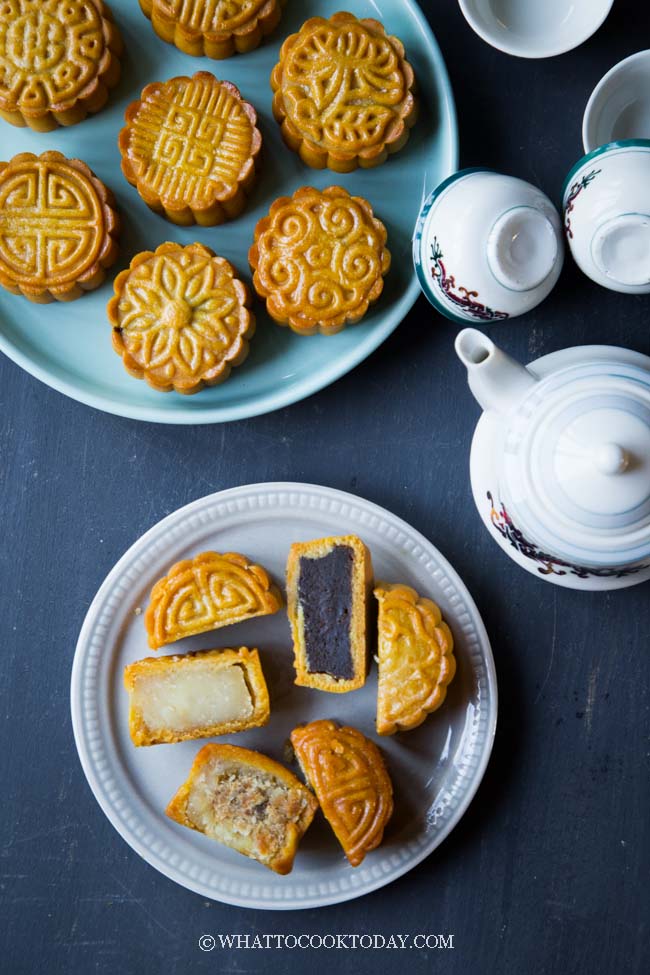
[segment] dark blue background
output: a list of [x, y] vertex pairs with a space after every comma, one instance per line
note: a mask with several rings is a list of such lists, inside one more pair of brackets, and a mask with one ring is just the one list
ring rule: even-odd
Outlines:
[[[48, 971], [50, 975], [278, 971], [392, 972], [499, 973], [638, 973], [648, 971], [648, 637], [650, 617], [647, 585], [608, 595], [563, 591], [523, 573], [500, 552], [481, 526], [470, 496], [467, 468], [470, 439], [478, 414], [451, 346], [456, 330], [421, 299], [392, 337], [366, 363], [325, 391], [291, 408], [257, 419], [219, 427], [160, 427], [108, 416], [63, 398], [3, 359], [0, 365], [0, 478], [2, 522], [0, 677], [0, 780], [2, 791], [0, 846], [1, 971], [16, 975]], [[296, 914], [253, 912], [205, 901], [157, 874], [125, 846], [96, 805], [77, 761], [69, 717], [69, 676], [77, 634], [91, 598], [114, 562], [140, 534], [169, 512], [206, 493], [247, 482], [279, 479], [315, 481], [358, 493], [396, 512], [433, 540], [461, 573], [478, 603], [493, 642], [500, 687], [500, 717], [493, 757], [483, 784], [463, 821], [437, 852], [399, 882], [353, 903]], [[516, 60], [487, 47], [468, 28], [454, 0], [424, 3], [448, 64], [459, 112], [462, 165], [485, 165], [529, 179], [559, 202], [563, 177], [582, 152], [580, 130], [583, 107], [598, 78], [618, 59], [650, 44], [650, 14], [639, 0], [617, 0], [604, 29], [574, 53], [543, 62]], [[498, 342], [524, 361], [568, 345], [612, 342], [650, 354], [650, 299], [609, 293], [581, 277], [569, 259], [555, 292], [538, 311], [491, 330]], [[452, 933], [454, 951], [244, 951], [200, 953], [199, 935], [219, 932]]]

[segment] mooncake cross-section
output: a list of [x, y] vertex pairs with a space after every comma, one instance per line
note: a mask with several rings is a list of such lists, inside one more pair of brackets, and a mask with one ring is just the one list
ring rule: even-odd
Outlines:
[[274, 30], [280, 20], [283, 0], [140, 0], [141, 9], [150, 20], [155, 31], [161, 39], [174, 45], [186, 54], [221, 59], [226, 58], [235, 53], [246, 53], [259, 46], [263, 38]]
[[186, 654], [142, 659], [127, 666], [124, 673], [124, 683], [129, 696], [129, 728], [132, 741], [138, 747], [234, 733], [266, 724], [270, 714], [269, 696], [257, 649], [242, 647], [238, 649], [215, 649]]
[[182, 638], [210, 631], [251, 618], [276, 613], [282, 607], [282, 598], [279, 590], [262, 566], [252, 563], [242, 554], [207, 551], [192, 558], [178, 562], [154, 585], [144, 619], [150, 647], [155, 650]]
[[263, 754], [232, 745], [211, 743], [204, 746], [196, 756], [188, 778], [167, 806], [166, 814], [181, 825], [196, 830], [242, 854], [258, 861], [278, 874], [287, 874], [291, 871], [300, 840], [311, 823], [318, 805], [311, 792], [285, 767]]

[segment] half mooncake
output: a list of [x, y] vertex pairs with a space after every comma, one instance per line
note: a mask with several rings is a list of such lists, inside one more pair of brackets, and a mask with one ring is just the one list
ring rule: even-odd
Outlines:
[[14, 125], [30, 127], [41, 132], [77, 123], [88, 114], [100, 111], [108, 97], [108, 90], [118, 83], [120, 76], [121, 39], [110, 10], [101, 0], [4, 0], [0, 5], [0, 116]]
[[387, 232], [381, 221], [374, 216], [371, 205], [362, 197], [352, 197], [344, 188], [333, 186], [322, 191], [309, 187], [301, 187], [290, 197], [281, 197], [272, 204], [269, 214], [257, 223], [253, 245], [249, 251], [249, 262], [254, 271], [253, 284], [259, 296], [265, 300], [268, 314], [280, 324], [287, 324], [300, 335], [333, 334], [362, 318], [370, 305], [378, 299], [383, 289], [383, 279], [390, 267], [390, 254], [386, 246]]
[[370, 552], [358, 537], [350, 535], [292, 544], [287, 565], [287, 585], [288, 615], [292, 631], [294, 650], [295, 684], [338, 693], [359, 689], [365, 683], [368, 667], [368, 645], [367, 622], [369, 588], [372, 584], [372, 568]]
[[263, 37], [271, 33], [280, 21], [282, 0], [140, 0], [141, 9], [152, 22], [155, 32], [165, 41], [173, 44], [186, 54], [222, 59], [236, 53], [245, 53], [259, 46]]
[[77, 159], [68, 159], [59, 152], [47, 151], [38, 156], [27, 152], [15, 156], [8, 163], [0, 161], [0, 285], [14, 294], [22, 294], [33, 302], [68, 301], [80, 297], [84, 292], [97, 288], [105, 278], [105, 269], [114, 263], [118, 255], [119, 220], [111, 192], [84, 163]]
[[144, 619], [150, 647], [154, 650], [185, 637], [213, 630], [248, 619], [277, 612], [282, 606], [281, 594], [262, 567], [250, 562], [245, 556], [235, 553], [222, 554], [209, 551], [174, 564], [165, 576], [154, 585]]
[[278, 874], [287, 874], [291, 871], [299, 843], [310, 824], [317, 808], [317, 803], [311, 792], [286, 768], [263, 754], [232, 745], [211, 743], [205, 745], [196, 756], [187, 780], [180, 788], [166, 809], [167, 816], [184, 826], [196, 830], [241, 853], [258, 861]]
[[262, 140], [254, 107], [243, 100], [237, 87], [229, 82], [220, 81], [208, 72], [200, 71], [190, 78], [182, 76], [146, 85], [139, 100], [130, 103], [125, 113], [126, 125], [120, 132], [119, 139], [123, 173], [150, 208], [177, 224], [211, 226], [239, 216], [254, 182]]
[[359, 866], [368, 852], [379, 846], [382, 841], [385, 827], [393, 812], [392, 784], [378, 747], [355, 728], [338, 726], [330, 720], [318, 720], [292, 731], [291, 741], [300, 766], [307, 780], [314, 790], [321, 808], [352, 866]]
[[448, 685], [454, 676], [456, 665], [453, 653], [453, 638], [448, 626], [442, 619], [439, 607], [431, 600], [419, 597], [415, 590], [403, 585], [378, 587], [374, 592], [379, 604], [378, 627], [378, 682], [377, 731], [381, 736], [415, 728], [444, 702]]
[[121, 357], [128, 372], [162, 392], [174, 390], [180, 393], [191, 394], [226, 380], [233, 366], [241, 365], [248, 353], [249, 341], [255, 330], [255, 319], [249, 308], [252, 299], [249, 290], [229, 262], [201, 244], [184, 246], [166, 242], [153, 252], [142, 252], [134, 257], [129, 267], [118, 275], [114, 283], [115, 296], [108, 303], [107, 314], [113, 329], [113, 347]]
[[327, 20], [317, 16], [307, 20], [298, 33], [288, 37], [282, 46], [279, 61], [271, 75], [274, 117], [281, 124], [284, 141], [311, 167], [350, 172], [359, 166], [372, 167], [384, 162], [388, 155], [404, 147], [416, 116], [413, 70], [405, 58], [404, 47], [398, 39], [387, 35], [382, 24], [375, 19], [359, 19], [350, 13], [339, 12]]

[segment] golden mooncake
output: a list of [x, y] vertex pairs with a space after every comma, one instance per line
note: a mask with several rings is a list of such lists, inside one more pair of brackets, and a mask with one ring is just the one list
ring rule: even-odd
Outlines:
[[263, 37], [271, 33], [280, 22], [282, 0], [140, 0], [141, 9], [152, 22], [153, 28], [160, 38], [174, 45], [186, 54], [221, 59], [226, 58], [235, 53], [245, 53], [258, 47]]
[[209, 72], [201, 71], [190, 78], [181, 76], [147, 85], [143, 90], [140, 99], [131, 103], [125, 113], [126, 126], [120, 131], [119, 140], [123, 173], [149, 207], [177, 224], [212, 226], [233, 218], [241, 213], [254, 182], [262, 140], [254, 107], [243, 100], [237, 87], [230, 82], [220, 81]]
[[217, 649], [179, 655], [145, 658], [128, 665], [124, 672], [124, 684], [129, 696], [129, 730], [134, 746], [147, 746], [234, 733], [266, 724], [270, 714], [269, 696], [257, 649], [242, 647], [238, 649]]
[[165, 576], [154, 585], [144, 619], [150, 647], [154, 650], [185, 637], [213, 630], [248, 619], [277, 612], [282, 606], [282, 595], [262, 567], [251, 562], [241, 554], [208, 551], [173, 565]]
[[291, 871], [299, 843], [310, 824], [317, 808], [317, 803], [311, 792], [286, 768], [263, 754], [233, 745], [209, 743], [205, 745], [196, 756], [188, 778], [167, 806], [166, 815], [183, 826], [196, 830], [283, 875]]
[[372, 576], [372, 566], [370, 552], [362, 541], [352, 534], [293, 544], [290, 549], [287, 565], [287, 601], [294, 648], [295, 684], [342, 694], [362, 687], [366, 680], [369, 656], [367, 615]]
[[126, 370], [136, 378], [144, 379], [156, 390], [193, 394], [205, 386], [212, 386], [225, 380], [233, 367], [241, 364], [248, 354], [249, 340], [255, 332], [255, 319], [249, 308], [252, 299], [249, 290], [230, 263], [200, 243], [184, 246], [166, 242], [154, 252], [142, 252], [134, 257], [129, 267], [118, 275], [114, 283], [114, 297], [108, 302], [107, 315], [113, 329], [113, 347], [122, 358]]
[[121, 39], [110, 10], [101, 0], [3, 0], [0, 4], [0, 116], [16, 126], [28, 126], [40, 132], [78, 123], [88, 114], [100, 111], [108, 97], [108, 90], [118, 83], [120, 76]]
[[387, 735], [417, 727], [442, 704], [456, 668], [451, 630], [442, 619], [439, 607], [430, 599], [420, 598], [415, 590], [403, 585], [377, 587], [375, 594], [379, 604], [378, 625], [378, 696], [376, 729], [378, 734]]
[[47, 151], [38, 156], [28, 152], [14, 156], [9, 162], [0, 162], [0, 285], [14, 294], [22, 294], [33, 302], [68, 301], [80, 297], [84, 292], [97, 288], [105, 278], [105, 269], [114, 263], [118, 255], [119, 220], [112, 193], [83, 162], [77, 159], [68, 159], [59, 152]]
[[271, 75], [274, 117], [281, 124], [284, 141], [312, 168], [331, 168], [338, 172], [349, 172], [358, 167], [372, 167], [384, 162], [388, 155], [404, 147], [416, 116], [417, 107], [413, 92], [415, 83], [413, 71], [406, 59], [403, 45], [396, 37], [388, 36], [381, 22], [371, 19], [359, 19], [350, 13], [339, 12], [327, 20], [317, 16], [307, 20], [298, 33], [288, 37], [281, 48], [279, 60]]
[[351, 865], [355, 867], [361, 864], [367, 853], [381, 844], [385, 827], [393, 812], [393, 793], [392, 784], [379, 748], [354, 727], [339, 727], [331, 720], [317, 720], [297, 728], [291, 734], [291, 742], [299, 764], [308, 782], [314, 790], [323, 814], [331, 826]]
[[288, 325], [299, 335], [335, 334], [349, 324], [358, 322], [383, 291], [383, 279], [390, 267], [390, 254], [386, 246], [387, 233], [384, 225], [373, 214], [371, 205], [364, 198], [351, 196], [344, 188], [333, 186], [322, 191], [309, 187], [301, 187], [290, 197], [281, 197], [274, 202], [268, 215], [257, 223], [253, 244], [249, 251], [249, 262], [254, 272], [253, 283], [259, 296], [265, 300], [268, 313], [279, 324]]

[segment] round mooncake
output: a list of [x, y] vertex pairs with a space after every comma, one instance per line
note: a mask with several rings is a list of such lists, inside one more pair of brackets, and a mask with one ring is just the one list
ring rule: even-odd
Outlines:
[[382, 24], [375, 19], [358, 19], [353, 14], [341, 12], [326, 20], [317, 16], [305, 22], [299, 32], [288, 37], [282, 46], [279, 61], [271, 75], [274, 117], [281, 124], [283, 137], [288, 146], [299, 154], [305, 163], [314, 168], [328, 167], [336, 172], [349, 172], [358, 167], [372, 167], [384, 162], [389, 154], [400, 150], [408, 140], [409, 128], [415, 123], [417, 107], [413, 92], [415, 83], [413, 70], [405, 58], [404, 46], [397, 38], [387, 35]]
[[145, 86], [140, 99], [130, 104], [125, 115], [127, 124], [120, 132], [119, 141], [124, 177], [133, 185], [150, 208], [178, 224], [212, 226], [237, 216], [243, 209], [254, 181], [262, 139], [256, 124], [257, 116], [254, 107], [244, 100], [236, 86], [226, 81], [220, 81], [208, 72], [198, 72], [192, 77], [179, 77]]
[[42, 132], [80, 122], [87, 114], [99, 111], [108, 99], [108, 90], [119, 82], [122, 40], [109, 9], [101, 0], [0, 0], [0, 116], [10, 123]]
[[259, 46], [263, 37], [272, 32], [280, 21], [282, 0], [139, 0], [143, 12], [152, 22], [153, 28], [160, 38], [174, 45], [186, 54], [222, 59], [236, 53], [245, 53]]
[[146, 381], [156, 390], [190, 394], [226, 379], [232, 367], [242, 363], [248, 352], [248, 341], [255, 331], [255, 318], [249, 310], [251, 298], [248, 288], [238, 277], [230, 263], [199, 243], [183, 246], [173, 243], [164, 243], [153, 252], [141, 252], [134, 257], [129, 267], [118, 275], [114, 283], [115, 296], [109, 301], [107, 313], [113, 328], [113, 346], [130, 374]]

